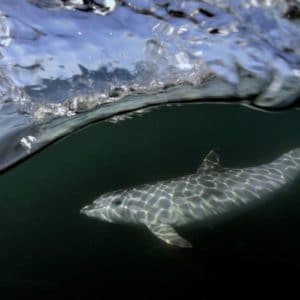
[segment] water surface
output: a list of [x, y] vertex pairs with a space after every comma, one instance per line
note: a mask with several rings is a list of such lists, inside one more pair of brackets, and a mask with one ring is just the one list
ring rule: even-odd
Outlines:
[[279, 109], [298, 105], [300, 92], [299, 84], [300, 74], [300, 38], [299, 17], [300, 5], [298, 0], [232, 0], [228, 1], [210, 0], [197, 1], [181, 0], [177, 1], [137, 0], [109, 1], [79, 0], [38, 0], [2, 0], [0, 6], [0, 171], [29, 156], [55, 140], [83, 126], [118, 114], [168, 102], [212, 101], [217, 102], [240, 102], [266, 109]]

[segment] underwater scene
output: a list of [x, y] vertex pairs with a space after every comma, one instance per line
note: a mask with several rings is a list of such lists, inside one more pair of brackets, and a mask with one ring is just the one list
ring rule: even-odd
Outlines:
[[2, 0], [0, 4], [0, 253], [0, 299], [54, 299], [70, 297], [74, 299], [102, 299], [106, 290], [112, 295], [128, 291], [141, 298], [144, 291], [165, 290], [168, 296], [175, 294], [186, 296], [188, 291], [196, 291], [198, 300], [250, 295], [258, 300], [262, 291], [283, 293], [284, 298], [296, 287], [300, 266], [299, 255], [300, 201], [300, 101], [300, 0], [140, 0]]

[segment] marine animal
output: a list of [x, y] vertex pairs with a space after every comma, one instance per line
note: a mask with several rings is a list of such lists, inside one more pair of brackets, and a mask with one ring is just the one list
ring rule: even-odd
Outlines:
[[97, 198], [93, 203], [82, 208], [81, 212], [86, 215], [110, 222], [117, 222], [138, 223], [146, 225], [153, 234], [168, 244], [180, 247], [191, 247], [191, 244], [178, 234], [174, 228], [180, 226], [203, 220], [213, 216], [220, 216], [252, 202], [263, 198], [294, 180], [300, 172], [300, 147], [282, 155], [272, 162], [255, 167], [239, 168], [235, 169], [224, 167], [220, 164], [218, 153], [213, 150], [208, 153], [195, 174], [188, 175], [174, 179], [161, 181], [153, 184], [146, 184], [136, 187], [104, 194]]

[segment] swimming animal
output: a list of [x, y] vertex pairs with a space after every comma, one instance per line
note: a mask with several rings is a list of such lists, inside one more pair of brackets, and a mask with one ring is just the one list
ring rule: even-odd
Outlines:
[[175, 227], [203, 220], [212, 216], [222, 215], [246, 204], [259, 200], [295, 179], [300, 172], [300, 148], [285, 153], [271, 163], [253, 167], [232, 169], [221, 166], [217, 152], [213, 150], [208, 153], [196, 173], [175, 179], [167, 180], [152, 184], [147, 184], [119, 191], [103, 194], [91, 204], [82, 208], [81, 212], [91, 217], [95, 217], [108, 222], [119, 222], [140, 223], [146, 225], [151, 232], [160, 239], [169, 244], [180, 247], [191, 247], [190, 243], [183, 238], [175, 231]]

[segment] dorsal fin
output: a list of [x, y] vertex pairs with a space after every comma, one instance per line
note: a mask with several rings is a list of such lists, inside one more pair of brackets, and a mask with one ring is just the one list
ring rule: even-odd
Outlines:
[[197, 171], [198, 173], [201, 171], [210, 169], [219, 168], [221, 167], [220, 164], [219, 154], [214, 150], [211, 150], [206, 156], [200, 166]]

